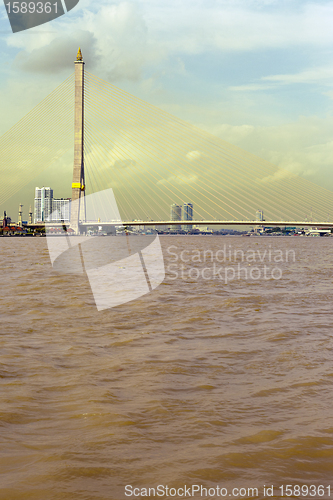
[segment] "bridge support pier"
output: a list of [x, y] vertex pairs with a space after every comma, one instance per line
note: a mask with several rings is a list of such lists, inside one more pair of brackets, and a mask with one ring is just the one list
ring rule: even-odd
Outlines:
[[76, 61], [75, 62], [75, 112], [74, 135], [74, 164], [73, 171], [72, 196], [70, 226], [76, 234], [80, 234], [80, 221], [85, 222], [86, 217], [85, 210], [85, 187], [84, 164], [84, 64], [80, 48], [79, 48]]

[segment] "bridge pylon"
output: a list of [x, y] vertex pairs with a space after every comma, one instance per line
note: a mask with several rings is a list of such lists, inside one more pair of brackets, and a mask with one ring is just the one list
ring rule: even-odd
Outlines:
[[86, 218], [85, 209], [85, 184], [84, 161], [84, 63], [80, 47], [79, 49], [75, 63], [75, 102], [74, 125], [74, 162], [73, 171], [72, 194], [71, 212], [70, 221], [70, 227], [74, 230], [76, 235], [80, 233], [80, 221], [84, 223]]

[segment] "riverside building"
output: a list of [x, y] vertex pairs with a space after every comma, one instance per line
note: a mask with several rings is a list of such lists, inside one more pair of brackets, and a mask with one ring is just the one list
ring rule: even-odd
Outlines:
[[34, 223], [47, 222], [57, 222], [57, 223], [70, 221], [70, 198], [64, 199], [63, 198], [59, 199], [53, 198], [53, 190], [49, 187], [45, 187], [41, 188], [37, 187], [35, 188], [34, 211]]
[[[170, 220], [173, 221], [181, 221], [181, 216], [182, 208], [181, 206], [176, 204], [172, 204], [170, 208]], [[180, 231], [181, 229], [181, 225], [173, 225], [169, 228], [172, 232], [172, 230], [176, 231]]]
[[[193, 204], [191, 203], [184, 203], [183, 207], [184, 219], [184, 220], [191, 221], [193, 220]], [[188, 224], [183, 226], [184, 231], [189, 232], [191, 231], [193, 227], [192, 224]]]

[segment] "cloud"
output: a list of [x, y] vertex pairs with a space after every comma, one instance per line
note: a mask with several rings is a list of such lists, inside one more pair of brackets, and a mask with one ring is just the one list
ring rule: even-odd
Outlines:
[[79, 46], [81, 47], [85, 62], [89, 64], [89, 68], [98, 68], [99, 75], [106, 77], [110, 82], [125, 79], [136, 81], [141, 78], [143, 68], [148, 61], [160, 57], [161, 53], [152, 43], [147, 41], [147, 29], [142, 10], [138, 4], [124, 1], [113, 5], [101, 5], [97, 11], [84, 9], [79, 12], [79, 16], [60, 18], [64, 20], [52, 25], [54, 32], [43, 29], [33, 37], [18, 36], [15, 40], [8, 38], [8, 45], [21, 49], [15, 60], [15, 66], [23, 71], [51, 73], [64, 69], [73, 68], [73, 62]]
[[[333, 69], [332, 65], [323, 66], [310, 68], [297, 73], [269, 75], [261, 77], [259, 81], [260, 82], [234, 86], [229, 86], [227, 90], [240, 92], [255, 91], [260, 91], [272, 89], [276, 89], [280, 85], [303, 84], [324, 84], [332, 86], [333, 76]], [[329, 96], [329, 93], [325, 94]]]
[[[333, 5], [310, 3], [289, 6], [286, 2], [281, 9], [280, 3], [273, 1], [225, 1], [209, 3], [205, 0], [177, 2], [172, 0], [166, 3], [144, 0], [139, 2], [121, 1], [112, 4], [105, 2], [98, 3], [86, 0], [81, 0], [73, 15], [64, 16], [46, 25], [30, 30], [35, 36], [28, 36], [19, 33], [7, 38], [7, 45], [21, 50], [15, 64], [24, 71], [49, 72], [65, 65], [69, 67], [73, 59], [73, 50], [81, 45], [84, 56], [92, 67], [98, 64], [99, 74], [103, 73], [111, 81], [124, 79], [135, 80], [143, 79], [143, 70], [149, 65], [176, 58], [183, 54], [200, 54], [210, 51], [222, 52], [259, 50], [274, 48], [309, 46], [331, 46], [333, 42]], [[274, 75], [265, 79], [271, 82], [280, 82], [289, 75]], [[174, 71], [179, 71], [175, 64]], [[241, 89], [235, 85], [234, 90]]]
[[188, 184], [192, 184], [197, 182], [198, 180], [198, 176], [194, 174], [191, 174], [187, 176], [183, 175], [171, 176], [166, 179], [162, 179], [157, 182], [158, 185], [173, 184], [181, 185]]
[[190, 161], [194, 161], [200, 159], [202, 155], [203, 154], [199, 151], [194, 150], [189, 152], [185, 155], [188, 160]]
[[268, 127], [251, 125], [235, 126], [224, 124], [212, 128], [212, 132], [227, 141], [277, 166], [277, 171], [270, 176], [258, 177], [258, 182], [265, 183], [274, 182], [296, 176], [301, 176], [328, 188], [333, 188], [333, 181], [331, 173], [333, 162], [333, 117], [318, 118], [319, 117], [300, 117], [297, 121]]
[[221, 138], [226, 141], [236, 145], [240, 144], [245, 139], [253, 134], [255, 130], [255, 127], [251, 125], [245, 125], [235, 126], [227, 124], [221, 124], [216, 126], [211, 129], [211, 133]]
[[224, 1], [209, 3], [205, 0], [176, 2], [171, 0], [164, 4], [155, 6], [152, 2], [148, 2], [150, 7], [148, 27], [153, 37], [166, 45], [170, 52], [183, 52], [191, 54], [203, 53], [208, 50], [231, 51], [247, 51], [268, 48], [280, 48], [303, 45], [330, 46], [333, 41], [333, 33], [331, 28], [333, 19], [333, 8], [332, 4], [284, 2], [281, 7], [281, 2], [256, 1]]
[[129, 167], [134, 166], [136, 165], [136, 161], [131, 159], [126, 159], [122, 160], [115, 160], [112, 166], [118, 169], [125, 169]]
[[78, 30], [73, 36], [64, 36], [53, 39], [46, 47], [34, 48], [30, 53], [23, 51], [19, 52], [14, 61], [14, 64], [17, 68], [27, 72], [36, 73], [45, 73], [49, 74], [56, 73], [60, 71], [73, 71], [73, 64], [79, 46], [84, 47], [84, 58], [92, 69], [96, 64], [99, 56], [96, 52], [96, 40], [94, 36], [91, 32], [87, 31]]
[[255, 83], [251, 84], [241, 85], [236, 86], [232, 86], [228, 87], [228, 90], [233, 91], [238, 91], [242, 92], [251, 91], [260, 91], [269, 89], [277, 87], [277, 85], [269, 84], [260, 84]]
[[263, 177], [264, 178], [258, 178], [257, 181], [258, 183], [269, 184], [279, 181], [287, 179], [291, 179], [297, 176], [291, 172], [287, 170], [279, 169], [271, 175]]
[[333, 68], [330, 64], [329, 66], [319, 67], [308, 69], [298, 73], [292, 74], [282, 74], [266, 76], [261, 78], [261, 80], [279, 83], [280, 84], [310, 83], [321, 83], [326, 82], [332, 86], [333, 74]]

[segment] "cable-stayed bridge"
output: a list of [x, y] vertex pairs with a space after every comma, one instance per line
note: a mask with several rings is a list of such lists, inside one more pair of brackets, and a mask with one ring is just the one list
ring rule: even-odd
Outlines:
[[[75, 65], [75, 72], [0, 139], [0, 155], [2, 174], [0, 193], [0, 205], [27, 184], [35, 176], [50, 166], [56, 170], [64, 157], [68, 163], [68, 171], [72, 171], [72, 206], [70, 226], [77, 233], [84, 231], [86, 226], [114, 224], [101, 209], [96, 220], [88, 220], [85, 210], [86, 197], [112, 188], [123, 225], [246, 225], [263, 224], [254, 218], [258, 209], [265, 211], [265, 226], [287, 226], [332, 227], [333, 193], [290, 172], [279, 168], [175, 117], [164, 111], [133, 96], [84, 70], [82, 55], [80, 50]], [[181, 205], [192, 202], [195, 213], [193, 220], [170, 220], [170, 205], [175, 204]], [[59, 179], [58, 191], [70, 185], [69, 175]], [[74, 119], [74, 142], [73, 137], [73, 115]]]

